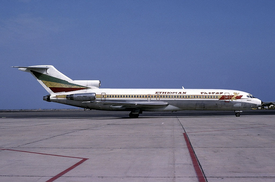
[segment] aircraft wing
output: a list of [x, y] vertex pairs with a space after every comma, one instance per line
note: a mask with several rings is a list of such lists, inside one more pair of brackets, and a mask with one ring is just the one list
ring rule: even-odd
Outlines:
[[141, 102], [143, 101], [135, 102], [112, 102], [104, 101], [100, 101], [100, 103], [104, 105], [108, 105], [113, 108], [123, 108], [127, 109], [127, 108], [131, 109], [133, 108], [137, 109], [148, 108], [160, 108], [165, 107], [169, 105], [169, 103], [160, 101], [147, 101]]

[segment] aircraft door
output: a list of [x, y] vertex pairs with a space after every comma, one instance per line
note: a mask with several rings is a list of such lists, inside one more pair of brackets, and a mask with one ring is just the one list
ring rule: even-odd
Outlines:
[[101, 101], [105, 101], [106, 99], [106, 94], [107, 93], [103, 92], [101, 94]]

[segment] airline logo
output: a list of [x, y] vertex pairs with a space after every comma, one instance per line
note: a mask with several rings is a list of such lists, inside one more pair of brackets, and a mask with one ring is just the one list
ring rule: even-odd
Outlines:
[[60, 92], [67, 92], [74, 91], [78, 90], [87, 89], [88, 87], [83, 86], [71, 83], [67, 81], [60, 79], [47, 75], [31, 70], [31, 71], [35, 77], [39, 80], [40, 80], [49, 88], [55, 93]]
[[[223, 92], [200, 92], [200, 93], [203, 97], [204, 99], [204, 96], [216, 96], [214, 95], [218, 96], [219, 101], [220, 100], [228, 101], [232, 100], [231, 101], [239, 99], [241, 99], [243, 95], [239, 95], [239, 93], [234, 92], [233, 94], [235, 95], [230, 95]], [[187, 92], [164, 92], [158, 91], [156, 92], [155, 93], [155, 94], [160, 95], [168, 95], [187, 94], [188, 96]], [[198, 96], [200, 95], [195, 95]]]
[[236, 92], [232, 93], [235, 95], [224, 95], [220, 96], [219, 100], [232, 100], [230, 101], [234, 100], [241, 99], [243, 95], [239, 95], [239, 93], [234, 93]]

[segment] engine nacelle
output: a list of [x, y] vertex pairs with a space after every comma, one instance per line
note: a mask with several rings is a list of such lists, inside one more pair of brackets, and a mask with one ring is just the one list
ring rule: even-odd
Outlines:
[[50, 95], [45, 95], [47, 96], [43, 96], [43, 100], [49, 102], [51, 102]]
[[70, 100], [81, 101], [92, 101], [96, 99], [96, 93], [81, 93], [79, 94], [71, 94], [66, 96], [66, 99]]

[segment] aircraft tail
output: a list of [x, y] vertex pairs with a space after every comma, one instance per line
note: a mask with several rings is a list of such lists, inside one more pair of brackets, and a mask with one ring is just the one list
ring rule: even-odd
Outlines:
[[57, 70], [54, 66], [50, 65], [35, 65], [37, 66], [33, 66], [25, 67], [15, 66], [15, 68], [17, 68], [22, 71], [29, 72], [33, 75], [42, 86], [46, 89], [48, 93], [53, 94], [51, 93], [68, 92], [80, 90], [94, 88], [99, 88], [100, 86], [100, 81], [98, 80], [73, 80], [68, 77]]

